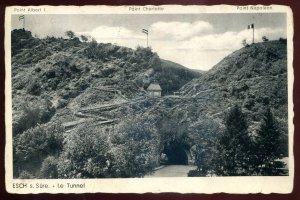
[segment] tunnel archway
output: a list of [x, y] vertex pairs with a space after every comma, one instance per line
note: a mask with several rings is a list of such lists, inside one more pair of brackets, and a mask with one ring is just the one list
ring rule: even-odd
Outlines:
[[165, 163], [167, 165], [188, 165], [188, 157], [187, 152], [186, 154], [187, 149], [186, 145], [181, 144], [177, 142], [172, 142], [164, 146], [164, 148], [163, 153], [166, 154], [167, 159]]

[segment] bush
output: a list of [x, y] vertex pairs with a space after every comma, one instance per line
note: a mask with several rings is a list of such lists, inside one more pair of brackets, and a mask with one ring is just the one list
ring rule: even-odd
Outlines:
[[[216, 155], [216, 140], [221, 132], [221, 128], [218, 122], [204, 116], [200, 116], [202, 117], [198, 117], [198, 121], [197, 121], [194, 126], [188, 128], [189, 134], [189, 144], [194, 144], [191, 148], [191, 155], [194, 159], [194, 163], [197, 167], [197, 173], [192, 176], [206, 176], [214, 167], [215, 163], [214, 163]], [[193, 173], [195, 172], [190, 172]]]
[[17, 119], [15, 121], [13, 124], [13, 135], [16, 135], [21, 133], [37, 125], [38, 124], [47, 123], [55, 113], [55, 109], [50, 101], [44, 100], [46, 101], [41, 101], [41, 105], [36, 105], [31, 103], [27, 104], [24, 105], [21, 112], [22, 112], [21, 116]]
[[153, 122], [147, 120], [141, 117], [137, 118], [129, 119], [122, 122], [113, 134], [112, 139], [113, 148], [111, 150], [111, 154], [115, 156], [112, 164], [112, 170], [114, 174], [118, 177], [142, 177], [148, 173], [152, 171], [157, 164], [159, 160], [159, 141], [158, 134]]
[[224, 120], [225, 124], [225, 130], [218, 139], [217, 150], [218, 150], [216, 155], [218, 156], [215, 162], [215, 170], [218, 175], [228, 176], [237, 175], [246, 175], [250, 172], [248, 170], [249, 166], [250, 149], [251, 141], [247, 131], [248, 127], [246, 116], [242, 112], [241, 108], [237, 105], [234, 105], [229, 111], [226, 115]]
[[53, 156], [48, 156], [43, 162], [40, 171], [40, 175], [39, 177], [44, 179], [47, 178], [56, 178], [58, 177], [57, 168], [57, 159]]
[[29, 172], [25, 170], [22, 170], [24, 171], [20, 171], [22, 172], [20, 173], [18, 178], [23, 179], [30, 179], [35, 178], [32, 173]]
[[39, 107], [24, 106], [23, 111], [23, 113], [17, 121], [13, 123], [13, 135], [16, 135], [21, 133], [37, 125], [38, 121], [39, 123], [40, 113], [41, 111]]
[[188, 173], [188, 177], [204, 177], [208, 174], [206, 173], [204, 173], [198, 170], [190, 170]]
[[256, 144], [256, 161], [258, 165], [257, 168], [257, 173], [261, 173], [263, 175], [276, 175], [279, 173], [277, 168], [283, 167], [283, 163], [275, 162], [276, 159], [281, 158], [280, 155], [281, 133], [278, 127], [278, 122], [274, 117], [269, 107], [267, 107], [264, 113], [260, 128], [257, 133]]
[[90, 125], [92, 124], [87, 124], [80, 127], [66, 137], [65, 142], [64, 149], [58, 161], [58, 178], [101, 178], [110, 176], [109, 170], [111, 159], [108, 153], [109, 147], [108, 139], [105, 130], [96, 128]]
[[28, 41], [31, 39], [32, 39], [32, 33], [23, 29], [16, 29], [11, 32], [12, 52], [12, 56], [13, 56], [19, 53], [24, 48], [25, 44], [28, 45], [27, 42]]
[[63, 133], [64, 131], [62, 125], [58, 123], [48, 123], [50, 124], [39, 125], [26, 131], [22, 134], [15, 136], [13, 142], [14, 164], [18, 170], [17, 172], [14, 172], [14, 174], [22, 173], [24, 170], [28, 171], [33, 174], [36, 174], [36, 172], [40, 167], [44, 158], [50, 155], [57, 155], [61, 152], [63, 144]]
[[35, 79], [32, 79], [28, 84], [27, 88], [27, 92], [32, 95], [36, 95], [36, 96], [40, 95], [41, 91], [41, 83]]
[[75, 35], [75, 33], [73, 31], [69, 30], [70, 31], [66, 31], [65, 34], [68, 38], [69, 36], [69, 39], [73, 39]]
[[279, 41], [280, 42], [286, 44], [287, 43], [287, 39], [281, 38], [280, 36]]
[[270, 40], [265, 36], [263, 36], [262, 39], [263, 42], [266, 42]]
[[249, 47], [249, 45], [246, 40], [247, 39], [243, 39], [242, 41], [242, 45], [245, 47]]
[[80, 37], [83, 42], [87, 42], [88, 41], [88, 37], [84, 35], [81, 35]]

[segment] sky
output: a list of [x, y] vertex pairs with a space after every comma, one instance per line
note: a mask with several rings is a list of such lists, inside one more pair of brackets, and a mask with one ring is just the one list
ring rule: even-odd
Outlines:
[[[42, 38], [48, 36], [65, 37], [64, 32], [71, 29], [77, 36], [84, 35], [89, 35], [96, 39], [98, 43], [111, 43], [132, 48], [139, 46], [147, 47], [147, 42], [146, 35], [142, 33], [142, 29], [148, 29], [149, 33], [148, 38], [149, 46], [163, 59], [169, 60], [180, 64], [191, 69], [208, 70], [232, 52], [241, 48], [243, 39], [246, 39], [248, 43], [252, 43], [252, 29], [247, 29], [248, 24], [254, 24], [255, 42], [261, 42], [262, 36], [266, 36], [269, 40], [279, 39], [279, 37], [286, 38], [286, 15], [282, 13], [237, 13], [233, 14], [134, 14], [98, 14], [62, 15], [58, 14], [44, 15], [25, 15], [25, 29], [31, 31], [33, 35]], [[18, 19], [19, 15], [12, 15], [12, 29], [23, 28], [23, 22]]]

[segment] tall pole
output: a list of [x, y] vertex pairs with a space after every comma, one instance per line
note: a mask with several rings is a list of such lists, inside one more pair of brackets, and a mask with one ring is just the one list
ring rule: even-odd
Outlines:
[[254, 24], [252, 24], [253, 28], [253, 40], [252, 44], [254, 44]]
[[147, 35], [147, 48], [148, 46], [148, 30], [146, 29], [142, 29], [142, 32]]
[[23, 28], [25, 31], [25, 15], [21, 15], [20, 17], [19, 15], [19, 21], [22, 20], [23, 20]]

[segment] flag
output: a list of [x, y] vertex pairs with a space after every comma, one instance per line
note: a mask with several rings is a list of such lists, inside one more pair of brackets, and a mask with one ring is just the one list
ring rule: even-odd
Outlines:
[[23, 15], [19, 16], [19, 21], [25, 18], [25, 17], [26, 16]]
[[148, 30], [146, 29], [142, 29], [142, 32], [148, 35]]
[[250, 24], [252, 25], [248, 25], [248, 29], [249, 29], [253, 28], [254, 30], [254, 24]]

